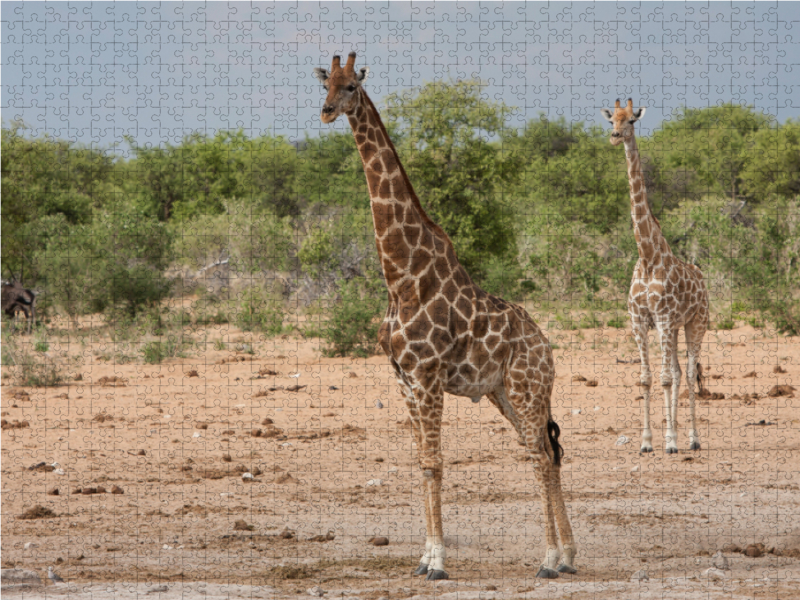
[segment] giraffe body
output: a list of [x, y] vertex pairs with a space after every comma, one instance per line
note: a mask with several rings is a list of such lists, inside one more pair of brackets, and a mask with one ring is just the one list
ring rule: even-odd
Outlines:
[[631, 214], [639, 258], [634, 269], [628, 303], [633, 333], [640, 351], [641, 367], [640, 385], [643, 391], [643, 429], [642, 452], [653, 452], [649, 415], [650, 393], [652, 382], [649, 362], [648, 331], [655, 327], [659, 332], [662, 354], [661, 383], [664, 392], [666, 422], [666, 453], [677, 453], [677, 410], [681, 373], [677, 352], [679, 329], [684, 328], [688, 354], [687, 369], [691, 425], [690, 436], [690, 450], [700, 450], [700, 441], [696, 425], [694, 385], [700, 374], [699, 358], [703, 339], [708, 326], [709, 316], [708, 292], [700, 269], [675, 257], [661, 231], [660, 224], [649, 208], [639, 153], [634, 134], [634, 123], [644, 115], [644, 107], [635, 111], [629, 98], [626, 108], [621, 107], [618, 99], [614, 112], [604, 108], [601, 114], [614, 125], [611, 141], [612, 145], [624, 144], [628, 169], [631, 203]]
[[[441, 505], [443, 462], [441, 451], [441, 425], [445, 393], [471, 398], [474, 403], [485, 395], [514, 426], [533, 458], [545, 516], [547, 551], [538, 576], [557, 577], [557, 571], [572, 573], [576, 548], [561, 491], [559, 429], [551, 418], [550, 402], [555, 374], [552, 353], [548, 340], [523, 308], [486, 293], [474, 283], [458, 260], [449, 237], [423, 210], [378, 113], [361, 85], [369, 70], [354, 71], [355, 53], [351, 53], [344, 69], [336, 56], [330, 70], [314, 69], [317, 76], [329, 92], [320, 117], [330, 123], [343, 113], [348, 117], [363, 162], [370, 195], [377, 248], [388, 291], [389, 305], [378, 335], [378, 342], [390, 361], [410, 415], [425, 487], [427, 545], [416, 574], [427, 574], [427, 579], [447, 579]], [[561, 536], [563, 555], [559, 549], [556, 525]]]

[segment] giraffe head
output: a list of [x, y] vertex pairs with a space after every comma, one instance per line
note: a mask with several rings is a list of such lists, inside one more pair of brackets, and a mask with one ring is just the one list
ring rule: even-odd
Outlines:
[[605, 119], [613, 124], [613, 131], [610, 139], [610, 143], [615, 146], [632, 137], [634, 133], [634, 123], [645, 115], [645, 108], [641, 107], [635, 110], [633, 107], [633, 101], [629, 98], [625, 107], [622, 107], [619, 98], [615, 103], [615, 108], [613, 112], [609, 109], [601, 109], [601, 113]]
[[357, 95], [357, 90], [366, 79], [369, 72], [369, 67], [362, 67], [357, 73], [354, 68], [356, 53], [351, 51], [346, 64], [343, 69], [340, 64], [340, 59], [338, 55], [334, 56], [330, 71], [323, 68], [314, 68], [314, 74], [324, 86], [328, 93], [321, 111], [321, 119], [323, 123], [332, 123], [340, 114], [352, 112], [358, 104]]

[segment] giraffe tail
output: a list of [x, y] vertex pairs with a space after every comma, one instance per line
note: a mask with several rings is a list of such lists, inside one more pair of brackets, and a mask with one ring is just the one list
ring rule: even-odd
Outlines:
[[561, 459], [564, 453], [563, 449], [558, 440], [560, 433], [560, 429], [556, 422], [551, 419], [548, 422], [547, 427], [547, 431], [551, 446], [553, 450], [553, 463], [557, 466], [561, 465]]

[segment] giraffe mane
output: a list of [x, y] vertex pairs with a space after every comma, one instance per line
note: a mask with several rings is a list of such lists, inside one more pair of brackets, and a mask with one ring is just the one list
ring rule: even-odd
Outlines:
[[432, 229], [434, 233], [442, 237], [443, 239], [450, 247], [455, 252], [452, 242], [445, 231], [427, 215], [418, 198], [402, 163], [399, 158], [397, 151], [384, 125], [376, 108], [366, 92], [362, 89], [362, 93], [372, 111], [378, 116], [377, 122], [395, 157], [396, 162], [400, 169], [401, 174], [407, 187], [410, 191], [411, 199], [412, 203], [418, 211], [423, 222]]

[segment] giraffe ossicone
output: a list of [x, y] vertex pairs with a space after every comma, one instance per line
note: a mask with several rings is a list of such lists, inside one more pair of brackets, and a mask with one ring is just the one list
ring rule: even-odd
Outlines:
[[533, 459], [545, 518], [546, 554], [537, 576], [551, 578], [561, 573], [576, 573], [573, 562], [577, 550], [562, 494], [560, 461], [563, 451], [558, 441], [560, 430], [552, 419], [550, 401], [555, 375], [552, 353], [548, 340], [524, 309], [480, 290], [458, 261], [449, 236], [425, 213], [375, 107], [362, 86], [369, 72], [367, 68], [355, 69], [355, 53], [350, 53], [343, 68], [339, 56], [334, 56], [330, 70], [316, 67], [314, 74], [328, 91], [321, 112], [321, 121], [331, 123], [343, 113], [348, 118], [363, 163], [369, 191], [377, 249], [388, 292], [389, 305], [378, 335], [379, 344], [389, 359], [409, 411], [425, 489], [426, 525], [425, 552], [415, 573], [430, 580], [447, 579], [441, 505], [443, 462], [441, 451], [441, 425], [445, 393], [479, 400], [485, 395], [513, 425]]
[[681, 372], [678, 357], [678, 335], [680, 328], [684, 329], [688, 354], [687, 373], [691, 425], [689, 450], [700, 450], [700, 442], [696, 424], [694, 383], [699, 381], [702, 371], [699, 361], [702, 342], [708, 326], [709, 316], [708, 293], [701, 270], [694, 265], [683, 262], [673, 254], [648, 203], [643, 171], [634, 132], [634, 124], [645, 115], [645, 108], [633, 109], [633, 101], [629, 98], [625, 106], [617, 98], [614, 110], [602, 109], [601, 113], [613, 126], [610, 142], [614, 145], [624, 144], [628, 170], [632, 221], [639, 258], [634, 270], [628, 302], [633, 332], [640, 352], [643, 405], [642, 453], [653, 452], [649, 410], [652, 379], [649, 363], [648, 331], [655, 327], [660, 335], [662, 355], [661, 384], [664, 392], [666, 421], [665, 450], [668, 454], [677, 453], [677, 410]]

